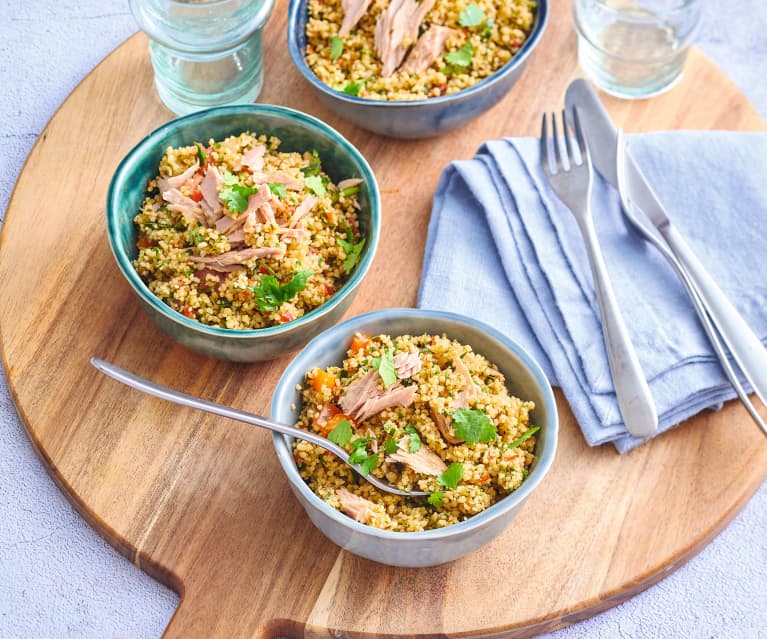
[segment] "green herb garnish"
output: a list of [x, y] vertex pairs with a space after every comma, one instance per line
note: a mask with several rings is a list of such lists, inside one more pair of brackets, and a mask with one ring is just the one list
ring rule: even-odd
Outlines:
[[328, 435], [328, 439], [340, 446], [345, 446], [350, 440], [352, 436], [352, 426], [348, 419], [341, 419], [338, 423]]
[[461, 463], [455, 462], [450, 464], [447, 470], [437, 477], [438, 484], [451, 489], [455, 489], [463, 476], [463, 467]]
[[278, 310], [282, 304], [291, 299], [299, 292], [306, 288], [308, 278], [315, 273], [310, 270], [302, 270], [295, 274], [287, 284], [281, 286], [278, 280], [274, 275], [262, 275], [262, 276], [257, 286], [249, 286], [248, 289], [254, 295], [256, 304], [261, 312], [272, 312]]
[[321, 176], [317, 175], [310, 176], [304, 177], [304, 182], [307, 188], [311, 191], [316, 195], [320, 197], [326, 195], [326, 190], [324, 182]]
[[422, 443], [418, 432], [412, 424], [408, 424], [405, 428], [405, 432], [408, 436], [408, 449], [410, 453], [416, 453], [422, 448]]
[[457, 437], [463, 440], [469, 445], [473, 445], [478, 442], [487, 443], [497, 437], [496, 427], [489, 418], [482, 410], [475, 409], [460, 408], [450, 413], [453, 428]]
[[300, 169], [302, 173], [306, 176], [311, 176], [319, 174], [321, 170], [321, 163], [318, 152], [315, 148], [312, 152], [312, 160], [309, 165]]
[[218, 197], [225, 202], [230, 211], [238, 213], [242, 212], [247, 208], [249, 196], [258, 193], [258, 187], [247, 187], [239, 184], [236, 177], [231, 174], [224, 175], [224, 184], [228, 187], [221, 190]]
[[519, 446], [533, 435], [540, 430], [540, 426], [533, 426], [524, 433], [517, 439], [507, 446], [510, 448], [515, 448]]
[[398, 445], [393, 437], [390, 437], [385, 440], [384, 445], [384, 450], [387, 455], [390, 455], [394, 453], [398, 450]]
[[283, 199], [286, 197], [287, 193], [285, 184], [279, 183], [267, 183], [269, 190], [275, 195]]
[[396, 382], [397, 378], [397, 374], [393, 359], [393, 349], [385, 352], [381, 357], [377, 357], [373, 359], [373, 367], [378, 373], [382, 381], [385, 389], [387, 388]]
[[370, 437], [364, 437], [351, 441], [352, 451], [349, 457], [349, 462], [360, 466], [360, 472], [363, 476], [367, 476], [373, 469], [377, 467], [379, 459], [377, 454], [368, 454], [366, 448], [368, 443], [375, 438]]
[[197, 155], [200, 165], [203, 166], [205, 165], [207, 160], [207, 156], [203, 148], [199, 143], [195, 142], [195, 144], [197, 151]]
[[354, 96], [358, 96], [361, 89], [364, 83], [348, 83], [342, 90], [343, 93]]
[[340, 191], [342, 195], [347, 197], [356, 193], [359, 192], [359, 186], [351, 186]]
[[441, 508], [443, 503], [444, 496], [444, 492], [434, 492], [429, 495], [427, 500], [429, 504], [437, 508]]
[[471, 42], [467, 42], [464, 46], [457, 50], [451, 52], [445, 55], [445, 61], [451, 65], [464, 68], [471, 65], [473, 56], [473, 49]]
[[335, 61], [342, 55], [344, 47], [343, 39], [338, 36], [333, 36], [330, 43], [331, 60]]
[[343, 263], [344, 273], [348, 275], [360, 260], [362, 251], [365, 245], [365, 238], [364, 238], [355, 244], [350, 241], [347, 241], [338, 239], [337, 242], [344, 251], [346, 256]]
[[466, 27], [472, 27], [480, 25], [486, 18], [486, 15], [482, 9], [475, 3], [471, 3], [462, 10], [459, 15], [459, 25]]

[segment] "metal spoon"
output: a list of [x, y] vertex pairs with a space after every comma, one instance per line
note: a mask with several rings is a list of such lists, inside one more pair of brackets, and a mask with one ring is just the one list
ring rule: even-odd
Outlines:
[[133, 374], [117, 366], [98, 358], [91, 358], [90, 363], [102, 373], [133, 388], [170, 402], [236, 420], [311, 442], [331, 452], [357, 472], [364, 479], [380, 490], [389, 493], [409, 497], [429, 496], [430, 492], [416, 491], [407, 491], [396, 488], [370, 474], [362, 475], [359, 466], [349, 462], [349, 454], [341, 447], [321, 436], [298, 428], [271, 421], [263, 417], [192, 396], [149, 381]]

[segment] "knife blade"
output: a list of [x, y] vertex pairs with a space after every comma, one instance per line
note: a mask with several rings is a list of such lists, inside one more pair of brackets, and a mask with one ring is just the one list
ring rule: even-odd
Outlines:
[[[730, 301], [711, 277], [668, 216], [663, 206], [630, 154], [625, 152], [624, 164], [627, 191], [636, 208], [640, 209], [658, 230], [693, 282], [710, 317], [750, 385], [763, 403], [767, 406], [767, 350]], [[581, 79], [572, 82], [567, 90], [565, 100], [567, 109], [578, 108], [582, 126], [588, 141], [594, 166], [609, 183], [618, 189], [617, 162], [616, 154], [618, 133], [601, 101], [589, 83]]]

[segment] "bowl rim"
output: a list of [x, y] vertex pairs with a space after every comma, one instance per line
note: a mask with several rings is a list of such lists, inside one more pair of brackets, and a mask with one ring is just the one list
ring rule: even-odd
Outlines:
[[[375, 175], [362, 153], [334, 128], [315, 117], [300, 111], [279, 105], [259, 104], [214, 107], [173, 119], [163, 124], [145, 136], [123, 157], [113, 175], [108, 188], [106, 205], [107, 235], [111, 250], [120, 270], [139, 298], [167, 319], [185, 328], [215, 336], [242, 339], [281, 335], [313, 322], [331, 312], [359, 285], [372, 264], [380, 237], [381, 207], [380, 193]], [[367, 246], [362, 259], [346, 282], [328, 301], [297, 318], [283, 324], [255, 329], [229, 329], [207, 325], [187, 317], [164, 303], [148, 289], [117, 240], [121, 189], [125, 182], [125, 175], [141, 153], [148, 147], [161, 140], [181, 124], [192, 124], [229, 116], [249, 113], [254, 114], [278, 116], [315, 130], [331, 139], [335, 145], [354, 157], [359, 166], [368, 189], [370, 204], [370, 217]]]
[[522, 346], [498, 330], [476, 319], [450, 312], [433, 310], [408, 308], [387, 308], [354, 316], [328, 329], [312, 339], [293, 359], [285, 369], [275, 388], [269, 414], [273, 420], [278, 406], [285, 405], [296, 388], [288, 383], [289, 373], [297, 367], [305, 366], [304, 360], [310, 359], [312, 351], [329, 343], [337, 343], [340, 337], [346, 337], [368, 321], [407, 318], [431, 320], [445, 320], [463, 325], [483, 332], [519, 358], [528, 369], [541, 390], [547, 413], [550, 417], [546, 433], [546, 445], [538, 457], [536, 465], [519, 488], [480, 513], [464, 521], [442, 528], [416, 532], [399, 532], [382, 530], [358, 522], [330, 506], [312, 491], [301, 477], [293, 459], [288, 441], [290, 437], [276, 432], [272, 434], [273, 444], [279, 461], [291, 485], [316, 508], [335, 522], [360, 534], [385, 540], [397, 540], [401, 542], [411, 542], [443, 539], [458, 536], [503, 516], [510, 510], [524, 502], [541, 482], [552, 466], [557, 449], [559, 422], [557, 409], [552, 387], [539, 364]]
[[410, 101], [363, 98], [346, 94], [333, 88], [321, 81], [309, 67], [298, 44], [297, 32], [300, 20], [299, 9], [306, 6], [310, 0], [290, 0], [287, 28], [288, 49], [295, 65], [304, 77], [316, 89], [336, 99], [349, 104], [362, 107], [386, 107], [392, 109], [444, 104], [452, 101], [467, 99], [493, 85], [510, 72], [523, 64], [542, 38], [549, 19], [548, 0], [538, 0], [535, 22], [531, 31], [522, 46], [510, 60], [480, 82], [452, 94]]

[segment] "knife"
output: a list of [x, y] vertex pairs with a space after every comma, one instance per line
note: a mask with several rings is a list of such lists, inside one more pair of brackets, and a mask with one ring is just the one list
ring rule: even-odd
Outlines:
[[[697, 258], [681, 234], [671, 221], [653, 190], [628, 152], [626, 152], [624, 165], [627, 191], [635, 207], [640, 209], [660, 233], [692, 281], [711, 319], [745, 377], [763, 404], [767, 405], [767, 350]], [[618, 189], [617, 162], [616, 152], [618, 134], [607, 112], [590, 84], [584, 80], [579, 79], [572, 82], [567, 90], [565, 98], [567, 109], [577, 106], [589, 145], [595, 167], [609, 183]]]

